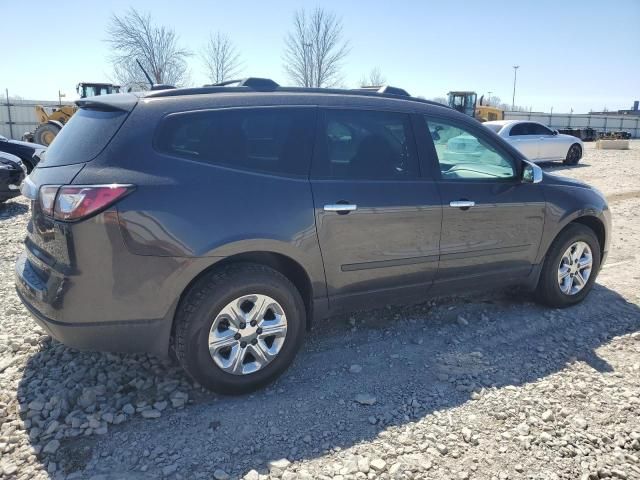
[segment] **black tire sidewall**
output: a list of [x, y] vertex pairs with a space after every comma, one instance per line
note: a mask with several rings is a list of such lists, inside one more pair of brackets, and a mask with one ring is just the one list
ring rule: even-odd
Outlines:
[[[190, 317], [186, 333], [186, 345], [182, 357], [183, 366], [194, 379], [207, 388], [222, 393], [236, 394], [250, 392], [272, 381], [284, 371], [292, 362], [303, 341], [306, 321], [304, 304], [297, 290], [286, 278], [274, 271], [266, 269], [244, 273], [240, 267], [218, 284], [212, 283], [216, 288], [208, 288], [210, 294], [200, 301], [197, 308], [187, 313]], [[218, 313], [229, 303], [239, 297], [251, 294], [264, 294], [276, 300], [282, 307], [287, 318], [287, 332], [283, 346], [276, 358], [259, 371], [246, 375], [233, 375], [221, 370], [211, 357], [208, 347], [208, 337], [211, 326]]]
[[[538, 288], [544, 303], [560, 308], [570, 306], [580, 302], [589, 294], [599, 272], [601, 258], [599, 242], [592, 230], [582, 225], [571, 225], [556, 239], [548, 253], [540, 280], [543, 284]], [[557, 279], [557, 273], [562, 256], [569, 246], [578, 241], [582, 241], [588, 244], [592, 253], [592, 272], [584, 288], [575, 295], [567, 295], [561, 291]]]
[[[582, 151], [581, 147], [577, 144], [572, 144], [574, 145], [571, 145], [566, 157], [564, 163], [570, 165], [576, 165], [579, 161], [580, 160], [582, 155]], [[574, 160], [570, 160], [570, 155], [573, 149], [578, 149], [579, 153], [579, 157]]]

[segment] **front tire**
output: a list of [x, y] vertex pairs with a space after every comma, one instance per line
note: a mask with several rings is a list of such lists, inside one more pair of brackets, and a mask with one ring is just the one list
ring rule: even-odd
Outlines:
[[187, 374], [209, 390], [224, 394], [240, 394], [253, 391], [271, 382], [285, 371], [292, 362], [303, 341], [306, 322], [306, 313], [304, 303], [297, 288], [283, 275], [267, 266], [246, 263], [231, 265], [206, 275], [194, 284], [181, 302], [176, 314], [175, 345], [176, 356]]
[[548, 250], [538, 283], [536, 294], [538, 301], [546, 305], [557, 308], [564, 308], [581, 302], [588, 294], [592, 288], [600, 267], [600, 247], [598, 239], [591, 229], [581, 224], [571, 224], [559, 234]]
[[566, 157], [563, 163], [566, 165], [577, 165], [582, 156], [582, 148], [577, 144], [572, 144], [567, 153]]

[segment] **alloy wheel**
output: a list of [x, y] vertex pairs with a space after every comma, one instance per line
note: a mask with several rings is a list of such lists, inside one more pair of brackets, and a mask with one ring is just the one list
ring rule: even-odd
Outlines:
[[258, 294], [248, 294], [235, 299], [226, 305], [215, 318], [212, 324], [209, 335], [209, 352], [216, 365], [226, 372], [235, 375], [245, 375], [259, 371], [276, 358], [284, 343], [287, 331], [287, 318], [282, 306], [274, 299], [266, 295]]
[[587, 243], [582, 241], [577, 241], [570, 245], [562, 256], [558, 269], [558, 283], [561, 291], [566, 295], [575, 295], [583, 289], [587, 283], [591, 275], [593, 261], [591, 249]]

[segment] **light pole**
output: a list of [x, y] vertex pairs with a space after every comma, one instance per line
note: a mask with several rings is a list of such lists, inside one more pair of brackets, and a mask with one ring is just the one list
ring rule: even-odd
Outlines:
[[519, 67], [519, 65], [515, 65], [513, 66], [514, 72], [514, 82], [513, 87], [512, 106], [512, 111], [514, 110], [515, 106], [515, 98], [516, 84], [517, 74], [517, 70]]

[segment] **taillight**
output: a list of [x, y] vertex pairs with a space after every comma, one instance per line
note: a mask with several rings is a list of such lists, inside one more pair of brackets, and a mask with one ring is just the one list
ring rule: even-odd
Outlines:
[[40, 191], [40, 202], [43, 212], [57, 220], [68, 221], [77, 221], [93, 215], [103, 210], [132, 191], [134, 187], [130, 185], [123, 185], [113, 184], [111, 185], [76, 186], [41, 186]]
[[54, 205], [56, 196], [60, 186], [45, 185], [39, 188], [39, 197], [40, 207], [43, 213], [49, 216], [53, 216]]

